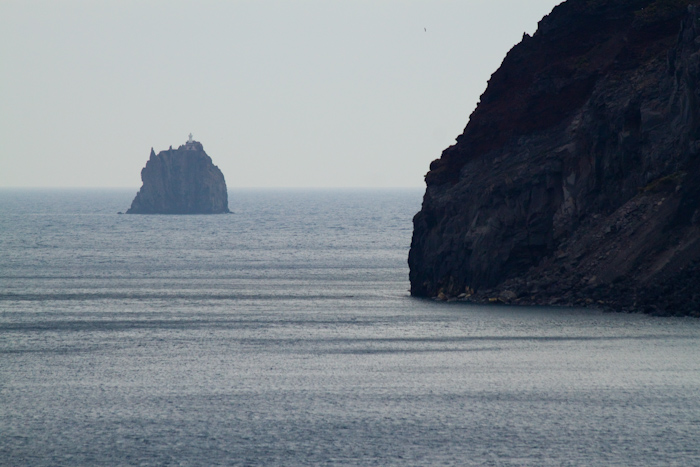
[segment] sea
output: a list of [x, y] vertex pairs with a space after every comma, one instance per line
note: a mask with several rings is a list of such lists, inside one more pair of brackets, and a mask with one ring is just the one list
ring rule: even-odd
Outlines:
[[421, 208], [422, 190], [239, 189], [229, 191], [231, 215], [118, 215], [129, 207], [136, 189], [1, 189], [0, 194], [0, 466], [606, 466], [700, 466], [700, 319], [610, 313], [590, 308], [487, 306], [413, 298], [409, 294], [407, 257], [412, 231], [412, 216]]

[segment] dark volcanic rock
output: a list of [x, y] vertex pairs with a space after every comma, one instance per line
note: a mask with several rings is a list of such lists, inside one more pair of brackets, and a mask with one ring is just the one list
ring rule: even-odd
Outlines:
[[530, 304], [584, 304], [664, 314], [700, 314], [700, 9], [695, 1], [659, 0], [570, 0], [557, 7], [539, 23], [538, 31], [513, 48], [492, 77], [462, 136], [431, 165], [422, 210], [414, 217], [414, 232], [409, 258], [412, 295], [443, 298], [469, 295], [472, 300]]
[[228, 197], [226, 184], [222, 173], [217, 166], [213, 165], [211, 158], [204, 152], [202, 144], [196, 141], [191, 141], [175, 150], [171, 148], [156, 155], [152, 148], [150, 158], [141, 174], [143, 185], [133, 201], [127, 214], [213, 214], [228, 213]]

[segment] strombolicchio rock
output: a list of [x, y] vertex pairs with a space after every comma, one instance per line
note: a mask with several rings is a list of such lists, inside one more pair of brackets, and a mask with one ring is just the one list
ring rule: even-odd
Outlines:
[[193, 140], [191, 134], [189, 141], [175, 150], [171, 148], [157, 154], [151, 149], [150, 158], [141, 173], [143, 184], [126, 214], [214, 214], [229, 213], [227, 188], [223, 174], [204, 150], [201, 143]]
[[657, 0], [569, 0], [558, 6], [539, 23], [537, 32], [514, 47], [491, 78], [462, 135], [431, 164], [421, 211], [414, 217], [414, 231], [409, 257], [411, 293], [415, 296], [522, 304], [588, 305], [651, 313], [700, 316], [700, 12], [697, 1]]

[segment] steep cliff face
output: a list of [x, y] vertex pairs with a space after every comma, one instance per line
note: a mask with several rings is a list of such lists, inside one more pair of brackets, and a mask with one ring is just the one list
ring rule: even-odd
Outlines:
[[227, 189], [223, 174], [212, 162], [211, 158], [204, 152], [202, 144], [192, 140], [176, 150], [170, 149], [156, 155], [152, 148], [150, 158], [141, 174], [143, 185], [133, 201], [127, 214], [210, 214], [229, 213]]
[[541, 21], [536, 33], [513, 48], [492, 77], [462, 136], [431, 165], [422, 210], [414, 217], [414, 231], [409, 260], [412, 295], [445, 298], [454, 297], [528, 304], [598, 304], [615, 308], [661, 313], [700, 314], [700, 77], [700, 2], [668, 0], [568, 0]]

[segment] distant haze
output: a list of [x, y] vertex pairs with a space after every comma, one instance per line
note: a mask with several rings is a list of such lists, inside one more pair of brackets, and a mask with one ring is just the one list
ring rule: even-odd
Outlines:
[[230, 187], [420, 187], [430, 162], [462, 132], [488, 80], [511, 47], [536, 30], [537, 24], [560, 0], [365, 1], [302, 0], [298, 1], [243, 0], [239, 1], [60, 1], [2, 0], [0, 8], [0, 186], [53, 187], [139, 187], [141, 171], [153, 146], [156, 152], [185, 143], [190, 131], [223, 172]]

